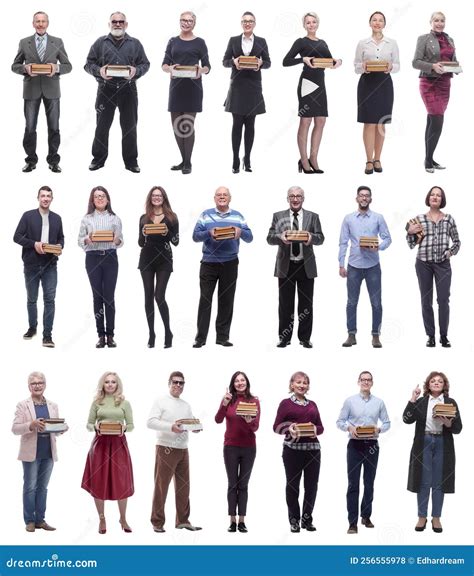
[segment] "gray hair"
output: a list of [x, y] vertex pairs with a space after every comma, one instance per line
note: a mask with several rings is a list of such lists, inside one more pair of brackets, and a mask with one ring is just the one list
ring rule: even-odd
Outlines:
[[33, 380], [36, 379], [36, 378], [42, 380], [46, 385], [46, 378], [43, 372], [35, 371], [31, 373], [30, 373], [28, 377], [28, 385], [30, 385]]
[[301, 193], [304, 199], [304, 191], [301, 187], [297, 186], [293, 186], [288, 189], [287, 196], [294, 192], [301, 192]]
[[114, 11], [116, 12], [111, 13], [109, 17], [109, 20], [111, 20], [112, 16], [116, 14], [120, 14], [127, 23], [127, 18], [125, 14], [123, 12], [119, 11]]
[[185, 14], [190, 14], [192, 17], [194, 21], [195, 24], [197, 19], [196, 14], [189, 10], [188, 10], [181, 13], [180, 16], [181, 17]]

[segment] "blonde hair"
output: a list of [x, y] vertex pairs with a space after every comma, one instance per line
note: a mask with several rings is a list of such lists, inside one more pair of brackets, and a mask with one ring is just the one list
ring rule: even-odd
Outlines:
[[123, 384], [120, 378], [116, 372], [108, 371], [103, 374], [100, 378], [98, 382], [97, 391], [93, 401], [99, 404], [104, 404], [105, 394], [104, 387], [106, 378], [110, 375], [115, 376], [117, 383], [117, 387], [114, 393], [113, 392], [115, 406], [119, 406], [125, 398], [123, 394]]
[[436, 12], [433, 12], [430, 18], [430, 22], [431, 24], [437, 15], [441, 16], [445, 21], [446, 19], [446, 17], [444, 13], [439, 11], [434, 11]]
[[305, 24], [305, 20], [308, 16], [313, 18], [317, 21], [318, 27], [320, 23], [320, 21], [319, 16], [314, 12], [309, 12], [305, 13], [302, 19], [303, 28]]
[[310, 379], [308, 375], [305, 372], [301, 371], [297, 371], [291, 376], [289, 384], [289, 392], [292, 392], [292, 384], [299, 378], [303, 378], [306, 382], [309, 388], [310, 383]]

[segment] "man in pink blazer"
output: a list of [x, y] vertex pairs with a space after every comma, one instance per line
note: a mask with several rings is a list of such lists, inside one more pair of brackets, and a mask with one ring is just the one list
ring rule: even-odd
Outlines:
[[50, 531], [56, 530], [45, 521], [45, 516], [47, 496], [47, 489], [54, 463], [57, 459], [56, 444], [56, 434], [45, 432], [45, 418], [59, 418], [58, 406], [44, 397], [44, 393], [46, 386], [46, 378], [42, 372], [32, 372], [28, 377], [28, 387], [31, 393], [31, 397], [17, 404], [12, 430], [14, 434], [21, 435], [20, 449], [18, 459], [22, 461], [24, 474], [23, 495], [23, 514], [27, 532], [34, 532], [36, 528]]

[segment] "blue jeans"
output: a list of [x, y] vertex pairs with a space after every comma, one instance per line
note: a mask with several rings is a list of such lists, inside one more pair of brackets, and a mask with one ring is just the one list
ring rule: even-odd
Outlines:
[[24, 100], [25, 129], [23, 143], [26, 155], [25, 162], [37, 164], [38, 158], [36, 153], [37, 135], [37, 122], [41, 101], [43, 101], [45, 109], [48, 131], [48, 148], [47, 163], [52, 164], [59, 163], [60, 157], [58, 153], [60, 142], [59, 120], [60, 114], [60, 99], [48, 99], [44, 97], [31, 100]]
[[425, 435], [424, 442], [422, 468], [422, 477], [419, 491], [417, 495], [418, 511], [418, 516], [427, 518], [428, 504], [431, 488], [432, 504], [432, 517], [441, 517], [444, 495], [442, 488], [443, 466], [443, 455], [444, 439], [442, 434], [439, 435]]
[[347, 462], [348, 488], [346, 497], [347, 501], [348, 518], [349, 524], [357, 524], [358, 520], [359, 506], [359, 491], [361, 468], [363, 467], [363, 474], [364, 492], [361, 507], [361, 517], [366, 518], [370, 518], [372, 511], [372, 504], [374, 492], [374, 482], [377, 468], [379, 453], [379, 449], [377, 440], [360, 440], [350, 439], [347, 448]]
[[347, 272], [347, 287], [348, 297], [346, 310], [347, 318], [347, 332], [355, 335], [357, 331], [357, 309], [362, 281], [365, 280], [372, 308], [372, 335], [379, 335], [381, 326], [382, 318], [381, 285], [381, 272], [380, 263], [370, 268], [358, 268], [348, 265]]
[[32, 462], [23, 462], [24, 479], [23, 488], [23, 512], [25, 525], [31, 522], [38, 524], [44, 521], [46, 508], [47, 496], [47, 489], [53, 468], [54, 463], [52, 458], [36, 460]]
[[38, 323], [37, 301], [40, 281], [42, 286], [44, 306], [43, 317], [43, 337], [51, 337], [55, 312], [55, 300], [57, 281], [57, 267], [55, 262], [45, 266], [39, 266], [24, 268], [24, 274], [27, 293], [27, 305], [29, 328], [36, 328]]

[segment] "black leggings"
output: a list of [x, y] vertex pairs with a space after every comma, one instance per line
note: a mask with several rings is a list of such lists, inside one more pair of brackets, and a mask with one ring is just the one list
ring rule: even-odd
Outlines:
[[[154, 320], [155, 316], [154, 301], [155, 299], [165, 328], [165, 334], [170, 334], [169, 308], [165, 299], [167, 285], [171, 274], [171, 271], [160, 271], [142, 270], [141, 273], [144, 289], [145, 301], [145, 309], [150, 335], [154, 334]], [[155, 283], [156, 276], [156, 285]]]
[[196, 114], [195, 112], [171, 112], [171, 119], [176, 141], [180, 151], [184, 165], [188, 168], [191, 164], [191, 160], [195, 139], [194, 125]]
[[425, 167], [429, 168], [433, 167], [433, 155], [438, 143], [442, 131], [444, 119], [444, 115], [433, 115], [427, 114], [427, 121], [425, 133]]
[[254, 128], [256, 115], [250, 115], [246, 116], [233, 113], [232, 140], [233, 158], [234, 166], [236, 169], [239, 165], [240, 161], [239, 155], [243, 128], [245, 125], [244, 143], [245, 159], [249, 164], [250, 160], [250, 156], [253, 145], [255, 132]]

